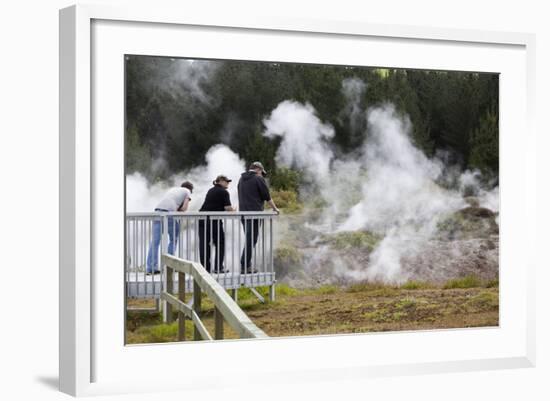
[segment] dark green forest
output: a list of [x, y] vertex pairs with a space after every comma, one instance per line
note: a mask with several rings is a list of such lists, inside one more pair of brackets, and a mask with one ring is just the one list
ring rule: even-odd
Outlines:
[[[344, 111], [347, 103], [342, 82], [350, 77], [365, 82], [364, 90], [358, 92], [358, 102], [363, 110], [387, 102], [393, 103], [399, 112], [406, 113], [412, 122], [412, 140], [429, 157], [444, 150], [448, 161], [463, 168], [478, 169], [488, 176], [498, 177], [498, 98], [499, 74], [392, 69], [266, 62], [230, 61], [195, 61], [192, 68], [182, 68], [182, 60], [160, 57], [126, 56], [126, 173], [140, 172], [152, 180], [162, 179], [173, 173], [204, 163], [204, 155], [211, 146], [220, 143], [225, 144], [247, 161], [262, 160], [270, 171], [278, 171], [274, 158], [279, 140], [262, 137], [263, 128], [262, 121], [283, 100], [293, 100], [311, 104], [322, 121], [333, 126], [336, 132], [332, 142], [336, 154], [345, 155], [360, 147], [369, 131], [365, 121], [354, 122]], [[276, 173], [271, 180], [277, 180]]]

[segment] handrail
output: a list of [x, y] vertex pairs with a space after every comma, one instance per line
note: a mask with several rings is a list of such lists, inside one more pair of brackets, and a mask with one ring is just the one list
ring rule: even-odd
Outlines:
[[[200, 319], [201, 305], [201, 291], [205, 292], [215, 306], [214, 314], [215, 326], [215, 339], [223, 339], [223, 321], [225, 320], [234, 331], [242, 338], [269, 338], [262, 330], [256, 326], [224, 289], [200, 263], [184, 260], [164, 253], [161, 257], [162, 264], [166, 267], [166, 275], [167, 283], [166, 288], [161, 294], [161, 299], [166, 302], [167, 321], [171, 322], [171, 305], [178, 309], [178, 318], [179, 322], [178, 337], [181, 341], [185, 339], [185, 318], [191, 319], [195, 326], [194, 340], [201, 339], [212, 340], [212, 336], [207, 331]], [[192, 275], [194, 286], [192, 308], [185, 303], [185, 274]], [[177, 297], [169, 293], [173, 288], [172, 276], [174, 271], [179, 273]]]
[[226, 217], [237, 216], [274, 216], [279, 214], [273, 211], [227, 211], [221, 212], [209, 211], [201, 212], [197, 211], [193, 212], [187, 211], [185, 212], [129, 212], [125, 214], [129, 217], [138, 217], [161, 216], [189, 216], [193, 217], [206, 216], [222, 216]]

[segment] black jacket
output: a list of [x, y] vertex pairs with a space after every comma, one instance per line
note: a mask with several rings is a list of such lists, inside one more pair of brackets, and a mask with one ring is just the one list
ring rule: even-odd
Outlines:
[[231, 206], [230, 197], [229, 192], [220, 185], [216, 183], [207, 193], [203, 204], [199, 211], [224, 211], [226, 206]]
[[238, 185], [239, 211], [263, 211], [264, 202], [271, 200], [269, 189], [264, 178], [255, 174], [253, 171], [249, 171], [242, 173]]

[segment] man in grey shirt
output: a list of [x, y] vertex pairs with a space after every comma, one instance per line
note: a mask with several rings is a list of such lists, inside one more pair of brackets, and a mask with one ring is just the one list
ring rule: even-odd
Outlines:
[[[154, 212], [174, 212], [178, 211], [183, 212], [187, 210], [191, 199], [190, 197], [193, 190], [193, 185], [190, 181], [185, 181], [178, 187], [171, 188], [157, 205]], [[153, 222], [152, 233], [152, 240], [149, 247], [146, 264], [146, 270], [147, 274], [156, 274], [160, 273], [158, 266], [158, 253], [162, 232], [162, 221], [158, 219]], [[175, 221], [173, 217], [168, 216], [168, 232], [169, 238], [168, 253], [173, 255], [177, 244], [180, 229], [179, 222]]]

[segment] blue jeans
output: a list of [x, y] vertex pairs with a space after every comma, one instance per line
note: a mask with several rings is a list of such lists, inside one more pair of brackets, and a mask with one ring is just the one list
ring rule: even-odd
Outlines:
[[[160, 270], [158, 264], [158, 254], [162, 233], [162, 221], [158, 220], [153, 222], [152, 236], [152, 240], [149, 247], [146, 264], [147, 264], [146, 271], [149, 273], [155, 272]], [[174, 221], [174, 217], [168, 217], [168, 232], [169, 238], [168, 249], [168, 253], [173, 255], [178, 241], [180, 225], [178, 221]]]

